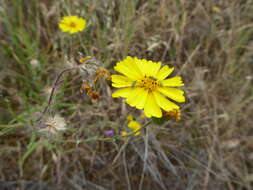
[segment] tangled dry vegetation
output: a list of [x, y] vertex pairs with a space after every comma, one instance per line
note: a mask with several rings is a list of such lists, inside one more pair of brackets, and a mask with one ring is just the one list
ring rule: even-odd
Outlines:
[[[253, 179], [253, 133], [252, 129], [253, 97], [252, 75], [253, 71], [253, 0], [229, 0], [225, 1], [203, 0], [107, 0], [74, 0], [17, 0], [13, 1], [3, 0], [0, 4], [0, 59], [0, 86], [1, 90], [0, 111], [0, 189], [8, 190], [17, 189], [100, 189], [136, 189], [211, 190], [215, 189], [242, 190], [251, 190]], [[153, 123], [143, 130], [141, 136], [125, 139], [105, 138], [103, 131], [107, 129], [114, 129], [117, 134], [126, 127], [126, 116], [131, 112], [141, 123], [145, 120], [140, 117], [140, 112], [134, 110], [119, 100], [112, 99], [110, 82], [100, 78], [95, 88], [100, 96], [99, 100], [93, 100], [81, 93], [79, 89], [85, 76], [78, 69], [64, 74], [61, 85], [57, 87], [50, 111], [43, 116], [42, 123], [53, 124], [48, 118], [55, 115], [61, 115], [66, 123], [61, 126], [67, 130], [57, 137], [38, 134], [39, 125], [36, 120], [46, 106], [55, 77], [65, 68], [78, 65], [75, 60], [79, 58], [79, 53], [96, 59], [96, 63], [112, 72], [115, 63], [128, 55], [159, 61], [174, 67], [176, 72], [184, 78], [187, 101], [182, 107], [182, 121], [167, 121], [162, 124]], [[61, 17], [69, 14], [82, 16], [88, 21], [86, 31], [79, 34], [70, 36], [59, 32], [58, 23]]]

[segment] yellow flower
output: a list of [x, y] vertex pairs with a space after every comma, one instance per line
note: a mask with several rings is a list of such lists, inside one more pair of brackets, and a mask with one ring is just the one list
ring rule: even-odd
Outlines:
[[59, 24], [59, 28], [60, 28], [62, 32], [66, 32], [71, 34], [83, 31], [85, 28], [86, 24], [86, 20], [82, 18], [75, 16], [65, 16], [60, 20]]
[[213, 7], [212, 8], [213, 13], [214, 12], [219, 13], [221, 10], [219, 7], [215, 6]]
[[142, 112], [139, 116], [139, 118], [144, 119], [146, 119], [146, 115], [143, 113]]
[[185, 102], [184, 91], [171, 87], [185, 86], [180, 76], [176, 76], [168, 79], [165, 79], [173, 72], [174, 68], [170, 68], [166, 65], [161, 68], [161, 62], [156, 62], [148, 61], [144, 59], [133, 58], [128, 56], [127, 58], [122, 61], [118, 62], [114, 68], [115, 70], [124, 75], [112, 75], [112, 86], [120, 89], [116, 90], [111, 96], [115, 98], [120, 97], [126, 98], [126, 102], [131, 106], [135, 107], [138, 109], [144, 109], [144, 112], [147, 117], [153, 117], [162, 118], [162, 110], [169, 112], [175, 109], [179, 109], [179, 106], [167, 99], [169, 98], [177, 102]]
[[130, 113], [127, 117], [128, 122], [129, 121], [132, 121], [133, 119], [133, 117]]
[[129, 129], [130, 128], [132, 132], [137, 132], [133, 135], [138, 136], [142, 133], [139, 131], [141, 129], [141, 125], [137, 122], [133, 120], [134, 121], [130, 121], [128, 124]]
[[125, 131], [122, 131], [121, 134], [121, 136], [125, 137], [126, 136], [129, 134]]
[[125, 137], [129, 135], [133, 132], [135, 132], [134, 135], [135, 136], [139, 136], [141, 134], [140, 129], [141, 129], [141, 125], [137, 122], [133, 120], [131, 120], [128, 124], [129, 129], [130, 127], [131, 132], [122, 131], [121, 134], [121, 136]]

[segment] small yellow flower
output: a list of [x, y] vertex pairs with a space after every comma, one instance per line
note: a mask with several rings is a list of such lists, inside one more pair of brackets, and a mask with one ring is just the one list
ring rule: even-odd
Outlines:
[[122, 131], [121, 134], [121, 136], [125, 137], [126, 136], [129, 134], [125, 131]]
[[133, 120], [134, 121], [130, 121], [128, 124], [129, 129], [130, 128], [132, 132], [137, 132], [133, 135], [138, 136], [141, 134], [140, 129], [141, 129], [141, 125], [137, 122]]
[[147, 118], [145, 114], [143, 113], [142, 112], [139, 116], [139, 118], [144, 119], [146, 119]]
[[127, 117], [128, 122], [129, 121], [132, 121], [133, 119], [133, 117], [130, 113]]
[[59, 28], [60, 28], [62, 32], [66, 32], [72, 34], [83, 31], [85, 28], [86, 24], [86, 20], [77, 16], [65, 16], [60, 20], [59, 24]]
[[219, 7], [215, 6], [213, 6], [212, 9], [213, 12], [219, 13], [221, 10]]
[[121, 132], [121, 136], [124, 137], [129, 136], [127, 135], [131, 135], [131, 133], [134, 133], [134, 136], [139, 136], [141, 134], [140, 129], [142, 128], [140, 124], [138, 122], [134, 121], [132, 115], [130, 115], [126, 118], [131, 121], [128, 123], [128, 129], [129, 127], [131, 131], [130, 132], [124, 131]]
[[179, 87], [184, 85], [180, 76], [176, 76], [168, 79], [165, 79], [173, 72], [174, 68], [170, 68], [166, 65], [161, 68], [161, 62], [156, 62], [148, 61], [144, 59], [133, 58], [128, 56], [127, 58], [122, 61], [118, 62], [114, 68], [115, 70], [124, 75], [112, 75], [112, 86], [120, 89], [116, 90], [111, 96], [115, 98], [120, 97], [126, 98], [126, 102], [131, 106], [135, 107], [138, 109], [144, 109], [144, 114], [148, 117], [153, 117], [162, 118], [162, 110], [167, 112], [171, 111], [175, 109], [179, 109], [179, 106], [167, 99], [169, 98], [177, 102], [185, 102], [184, 91], [171, 87]]

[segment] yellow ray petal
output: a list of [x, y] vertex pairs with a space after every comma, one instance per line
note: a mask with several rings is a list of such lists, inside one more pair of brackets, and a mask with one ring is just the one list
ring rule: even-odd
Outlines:
[[126, 102], [130, 105], [139, 109], [143, 109], [144, 105], [145, 104], [148, 92], [142, 88], [134, 88], [131, 93], [126, 100]]
[[113, 83], [112, 84], [113, 87], [121, 88], [122, 87], [128, 87], [132, 86], [132, 85], [134, 81], [127, 77], [120, 75], [111, 75], [111, 79]]
[[184, 91], [174, 88], [166, 87], [162, 87], [158, 88], [159, 89], [157, 90], [166, 96], [177, 102], [185, 102]]
[[149, 74], [149, 68], [147, 62], [147, 60], [143, 59], [139, 59], [135, 57], [134, 59], [136, 64], [144, 77], [145, 74], [146, 76], [148, 72]]
[[131, 88], [121, 88], [123, 89], [119, 89], [112, 93], [112, 97], [116, 98], [121, 97], [126, 98], [131, 94], [133, 89]]
[[162, 67], [158, 72], [155, 77], [156, 79], [160, 81], [165, 79], [167, 77], [173, 72], [174, 68], [172, 68], [174, 67], [170, 68], [166, 65]]
[[184, 84], [181, 77], [180, 76], [176, 76], [171, 78], [161, 81], [161, 83], [164, 87], [165, 86], [175, 87], [184, 86]]
[[147, 117], [152, 117], [152, 116], [160, 118], [162, 117], [162, 112], [160, 108], [156, 102], [154, 97], [152, 93], [148, 93], [147, 99], [144, 107], [144, 112]]
[[153, 92], [155, 99], [157, 103], [162, 109], [166, 111], [170, 111], [174, 109], [179, 109], [179, 106], [165, 98], [165, 97], [158, 92]]
[[156, 62], [148, 61], [144, 59], [141, 59], [135, 58], [135, 61], [143, 75], [155, 77], [161, 66], [161, 62]]
[[159, 62], [155, 63], [157, 62], [147, 61], [146, 66], [147, 64], [149, 75], [147, 76], [150, 76], [155, 77], [161, 66], [161, 62]]
[[141, 88], [133, 88], [133, 89], [129, 95], [126, 100], [127, 103], [132, 106], [135, 107], [136, 103], [137, 105], [137, 100], [139, 93], [141, 90]]
[[141, 78], [142, 76], [142, 74], [135, 62], [134, 58], [128, 56], [127, 58], [122, 61], [117, 63], [117, 64], [114, 68], [115, 70], [124, 75], [128, 77], [133, 80], [137, 80]]
[[135, 107], [139, 109], [143, 109], [147, 99], [148, 91], [143, 89], [142, 90], [139, 94], [138, 99], [138, 101]]

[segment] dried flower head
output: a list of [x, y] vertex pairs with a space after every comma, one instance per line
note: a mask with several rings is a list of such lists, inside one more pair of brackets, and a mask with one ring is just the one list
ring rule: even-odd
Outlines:
[[114, 68], [115, 70], [124, 75], [112, 75], [112, 86], [120, 89], [116, 90], [111, 96], [115, 98], [121, 97], [126, 98], [126, 102], [131, 106], [135, 107], [138, 109], [144, 109], [144, 112], [147, 117], [153, 117], [162, 118], [162, 110], [169, 112], [175, 109], [179, 109], [179, 106], [168, 99], [169, 98], [177, 102], [185, 102], [184, 91], [171, 87], [179, 87], [184, 85], [180, 76], [176, 76], [168, 79], [166, 78], [173, 72], [174, 68], [170, 68], [166, 65], [161, 68], [161, 62], [156, 62], [148, 61], [144, 59], [133, 58], [128, 56], [127, 58], [122, 61], [118, 62]]
[[54, 115], [56, 116], [50, 117], [48, 118], [45, 123], [42, 129], [40, 129], [40, 133], [41, 132], [49, 134], [57, 134], [57, 132], [61, 131], [66, 130], [66, 123], [64, 118], [58, 115]]
[[94, 100], [96, 100], [100, 98], [100, 95], [95, 91], [91, 90], [87, 92], [88, 97], [89, 96]]
[[111, 80], [111, 76], [110, 72], [106, 69], [104, 68], [100, 68], [100, 70], [96, 72], [96, 80], [101, 77], [105, 77], [107, 81], [108, 80]]
[[84, 79], [80, 88], [81, 93], [83, 93], [85, 91], [89, 91], [91, 88], [87, 81], [84, 81]]
[[164, 115], [172, 118], [177, 121], [181, 120], [181, 113], [180, 109], [175, 109], [171, 111], [169, 111], [164, 113]]
[[95, 100], [98, 99], [99, 99], [100, 95], [95, 91], [93, 91], [92, 87], [85, 81], [83, 81], [83, 82], [80, 89], [81, 93], [85, 93], [85, 91], [87, 95], [91, 97], [91, 98]]
[[96, 74], [100, 69], [100, 63], [96, 60], [93, 58], [86, 56], [89, 57], [85, 59], [85, 57], [83, 60], [79, 60], [79, 62], [82, 61], [84, 62], [81, 64], [80, 65], [80, 69], [82, 77], [91, 84], [95, 82], [93, 81], [96, 80], [97, 74]]

